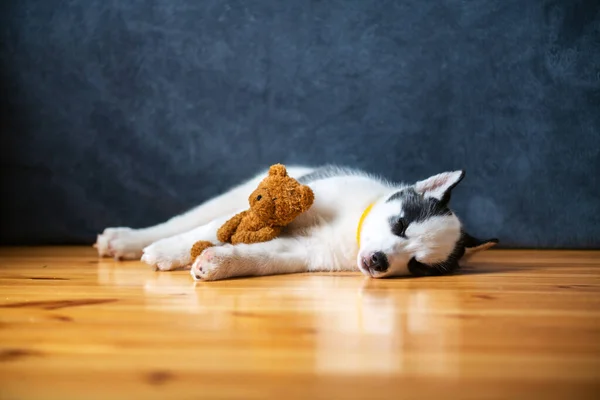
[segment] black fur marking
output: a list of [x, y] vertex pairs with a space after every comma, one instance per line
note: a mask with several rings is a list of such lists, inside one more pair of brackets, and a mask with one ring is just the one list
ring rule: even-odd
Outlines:
[[302, 184], [306, 184], [317, 181], [333, 177], [344, 176], [363, 175], [358, 171], [350, 168], [337, 166], [333, 165], [326, 165], [296, 179]]
[[386, 201], [386, 202], [390, 202], [395, 201], [401, 199], [405, 196], [410, 192], [416, 193], [417, 192], [413, 189], [411, 188], [407, 188], [400, 190], [391, 195]]
[[413, 188], [407, 188], [393, 194], [386, 202], [398, 200], [402, 201], [403, 218], [397, 216], [390, 218], [389, 222], [393, 233], [398, 236], [405, 237], [406, 228], [413, 222], [421, 222], [435, 216], [451, 215], [452, 213], [448, 207], [440, 201], [434, 198], [425, 198], [417, 193]]

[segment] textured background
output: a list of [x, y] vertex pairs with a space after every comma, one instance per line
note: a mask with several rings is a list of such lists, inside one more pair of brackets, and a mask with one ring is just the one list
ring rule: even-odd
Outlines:
[[273, 162], [351, 164], [397, 180], [413, 181], [448, 169], [465, 168], [468, 175], [455, 192], [452, 205], [474, 235], [499, 237], [504, 247], [600, 247], [600, 6], [598, 1], [446, 0], [363, 1], [199, 0], [140, 1], [94, 0], [24, 0], [3, 2], [1, 12], [3, 118], [1, 143], [2, 169], [0, 242], [5, 243], [91, 243], [101, 228], [118, 225], [139, 227], [157, 223], [202, 201]]

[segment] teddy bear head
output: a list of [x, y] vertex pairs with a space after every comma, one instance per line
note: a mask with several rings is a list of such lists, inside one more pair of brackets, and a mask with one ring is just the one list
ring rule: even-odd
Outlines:
[[310, 208], [314, 200], [314, 194], [310, 187], [301, 184], [296, 180], [288, 175], [285, 166], [277, 164], [270, 167], [268, 176], [261, 181], [257, 188], [249, 197], [250, 208], [255, 215], [263, 222], [276, 226], [284, 226], [292, 222], [296, 217]]

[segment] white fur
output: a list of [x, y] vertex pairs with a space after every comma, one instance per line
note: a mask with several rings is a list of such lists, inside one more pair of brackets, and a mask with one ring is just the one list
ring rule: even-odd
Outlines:
[[[400, 188], [378, 178], [364, 174], [332, 177], [309, 183], [315, 194], [315, 201], [311, 208], [286, 227], [279, 237], [267, 242], [248, 245], [233, 245], [218, 243], [215, 232], [228, 218], [240, 211], [248, 208], [248, 196], [266, 175], [263, 171], [252, 179], [201, 205], [160, 225], [137, 230], [126, 228], [107, 228], [98, 238], [96, 245], [101, 256], [109, 255], [117, 258], [132, 259], [138, 258], [157, 269], [165, 271], [180, 268], [190, 268], [191, 275], [197, 280], [219, 280], [238, 276], [267, 275], [313, 271], [339, 271], [359, 269], [365, 274], [376, 278], [409, 274], [405, 265], [410, 257], [416, 257], [424, 262], [442, 260], [452, 251], [460, 233], [460, 223], [456, 217], [436, 217], [410, 227], [406, 239], [394, 236], [390, 231], [388, 219], [400, 210], [396, 202], [386, 203], [386, 199]], [[390, 260], [390, 268], [383, 274], [373, 274], [361, 268], [361, 258], [373, 251], [386, 251]], [[434, 178], [433, 184], [423, 185], [422, 189], [436, 195], [457, 176], [451, 172], [448, 179]], [[199, 240], [207, 240], [219, 245], [206, 250], [195, 261], [189, 255], [192, 245]], [[357, 226], [365, 207], [374, 202], [374, 206], [364, 221], [360, 249], [356, 241]], [[305, 167], [288, 167], [289, 175], [296, 178], [313, 170]]]

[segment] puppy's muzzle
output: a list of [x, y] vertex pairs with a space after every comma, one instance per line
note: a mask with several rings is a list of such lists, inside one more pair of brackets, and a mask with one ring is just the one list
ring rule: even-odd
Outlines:
[[375, 252], [368, 256], [363, 258], [362, 262], [365, 269], [379, 273], [382, 273], [387, 271], [389, 267], [389, 262], [385, 253], [381, 252]]

